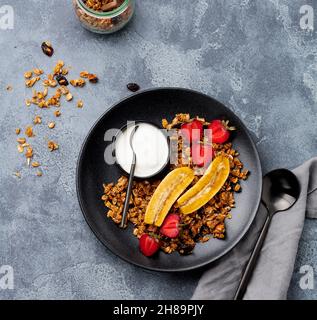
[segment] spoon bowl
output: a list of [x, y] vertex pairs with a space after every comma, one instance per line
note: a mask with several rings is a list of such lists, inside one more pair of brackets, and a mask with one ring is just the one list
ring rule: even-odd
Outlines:
[[268, 173], [264, 178], [263, 182], [262, 201], [268, 210], [269, 214], [274, 214], [277, 212], [284, 211], [288, 209], [293, 206], [299, 197], [300, 193], [300, 186], [297, 178], [294, 173], [286, 169], [278, 169]]

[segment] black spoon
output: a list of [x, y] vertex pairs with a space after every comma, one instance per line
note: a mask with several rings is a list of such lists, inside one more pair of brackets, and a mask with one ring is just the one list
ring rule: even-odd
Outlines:
[[137, 124], [133, 129], [130, 135], [130, 141], [129, 139], [131, 150], [132, 148], [133, 156], [132, 161], [130, 169], [129, 178], [125, 201], [122, 215], [122, 219], [120, 224], [120, 228], [125, 228], [126, 226], [127, 219], [127, 215], [129, 207], [130, 196], [131, 194], [134, 177], [135, 170], [136, 164], [136, 155], [134, 151], [132, 143], [133, 139], [135, 133], [139, 127]]
[[243, 274], [238, 288], [234, 296], [234, 300], [241, 300], [245, 292], [258, 258], [260, 252], [267, 234], [271, 221], [275, 213], [287, 210], [293, 206], [299, 198], [300, 192], [300, 186], [297, 178], [291, 171], [284, 169], [277, 169], [269, 173], [264, 177], [263, 181], [262, 202], [266, 207], [268, 214], [262, 230], [259, 236]]

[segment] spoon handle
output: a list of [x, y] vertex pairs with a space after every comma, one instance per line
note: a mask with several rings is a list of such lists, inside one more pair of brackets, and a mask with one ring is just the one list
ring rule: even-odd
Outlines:
[[132, 161], [130, 172], [128, 184], [124, 206], [123, 212], [122, 215], [122, 219], [120, 224], [120, 228], [125, 228], [127, 220], [127, 215], [129, 207], [129, 202], [133, 184], [135, 168], [136, 167], [136, 163], [135, 158], [133, 162]]
[[237, 290], [234, 297], [234, 300], [242, 300], [243, 297], [255, 266], [257, 262], [258, 257], [260, 253], [265, 239], [269, 228], [272, 217], [272, 215], [268, 214], [268, 215], [265, 222], [260, 234], [258, 238], [249, 260], [245, 268], [242, 276]]

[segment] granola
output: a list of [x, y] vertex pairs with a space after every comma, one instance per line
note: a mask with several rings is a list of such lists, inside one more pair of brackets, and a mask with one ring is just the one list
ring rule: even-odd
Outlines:
[[123, 4], [124, 0], [84, 0], [85, 5], [90, 8], [96, 11], [104, 11], [102, 12], [110, 11], [117, 8]]
[[55, 117], [60, 117], [61, 115], [61, 111], [60, 110], [56, 110], [54, 113]]
[[52, 129], [55, 128], [55, 123], [54, 122], [50, 122], [48, 125], [48, 128]]
[[[184, 215], [180, 214], [179, 209], [174, 205], [170, 212], [180, 215], [180, 234], [175, 238], [169, 238], [161, 234], [159, 228], [153, 225], [144, 224], [145, 211], [153, 194], [161, 181], [134, 181], [133, 186], [128, 214], [128, 221], [134, 225], [133, 234], [140, 239], [142, 235], [147, 234], [159, 239], [160, 247], [165, 253], [171, 253], [177, 251], [181, 254], [188, 254], [192, 252], [197, 242], [206, 242], [213, 238], [224, 239], [226, 233], [225, 220], [231, 218], [231, 209], [235, 207], [235, 203], [234, 194], [242, 190], [240, 181], [247, 179], [249, 172], [243, 169], [243, 164], [239, 159], [239, 153], [233, 147], [232, 142], [227, 142], [223, 144], [212, 143], [212, 145], [215, 155], [222, 155], [228, 158], [230, 162], [230, 171], [229, 176], [219, 192], [205, 205], [200, 209], [192, 214]], [[116, 183], [103, 184], [103, 194], [101, 199], [108, 210], [107, 217], [111, 219], [117, 224], [121, 223], [123, 209], [128, 181], [126, 177], [122, 176]], [[170, 170], [180, 167], [188, 166], [194, 169], [195, 165], [192, 160], [190, 152], [184, 155], [182, 151], [182, 140], [174, 137], [177, 141], [177, 148], [178, 160], [176, 164], [171, 165]], [[175, 133], [178, 133], [180, 124], [188, 123], [193, 120], [189, 114], [177, 114], [175, 118], [170, 122], [164, 118], [162, 121], [162, 126], [167, 129], [178, 128]], [[205, 125], [210, 124], [205, 119], [197, 118]], [[199, 176], [196, 176], [190, 187], [194, 185], [199, 179]]]
[[79, 108], [83, 108], [84, 105], [82, 100], [79, 100], [77, 103], [77, 107]]
[[[73, 95], [70, 91], [67, 86], [69, 83], [65, 76], [68, 74], [71, 67], [65, 67], [65, 64], [63, 60], [58, 60], [51, 72], [45, 73], [43, 69], [38, 67], [31, 68], [23, 74], [26, 87], [32, 88], [32, 96], [25, 99], [25, 105], [28, 107], [34, 105], [41, 109], [48, 109], [52, 107], [59, 108], [63, 100], [69, 101], [73, 101]], [[17, 138], [18, 143], [17, 148], [18, 152], [25, 155], [28, 164], [35, 168], [39, 167], [39, 162], [36, 161], [30, 162], [34, 155], [33, 147], [28, 143], [24, 137]], [[85, 77], [92, 82], [96, 82], [97, 76], [88, 72], [81, 72], [79, 79], [75, 81], [75, 86], [82, 87], [85, 85], [86, 81], [81, 78]], [[53, 56], [54, 50], [50, 42], [46, 41], [42, 43], [41, 47], [44, 53], [49, 56]], [[34, 131], [32, 126], [27, 126], [25, 130], [25, 134], [27, 138], [31, 138], [35, 137]], [[51, 152], [57, 150], [60, 146], [55, 142], [50, 140], [48, 143], [48, 148]], [[33, 119], [33, 125], [39, 125], [42, 123], [42, 116], [36, 115]], [[47, 125], [49, 129], [54, 129], [57, 123], [50, 121]], [[55, 110], [53, 114], [57, 118], [61, 116], [61, 110]], [[39, 90], [34, 88], [41, 80], [43, 88]], [[84, 102], [80, 99], [77, 104], [78, 107], [82, 107]], [[16, 128], [15, 132], [18, 136], [21, 132], [21, 128]], [[12, 90], [12, 86], [8, 86], [6, 90]], [[42, 171], [37, 173], [38, 176], [42, 176]], [[50, 91], [54, 91], [51, 94]]]
[[75, 87], [83, 87], [86, 83], [87, 82], [83, 79], [79, 79], [81, 78], [77, 79], [70, 80], [70, 84]]
[[33, 87], [36, 82], [40, 81], [40, 77], [36, 76], [38, 77], [34, 77], [25, 81], [25, 83], [26, 87], [30, 88]]
[[48, 149], [52, 152], [58, 149], [59, 149], [59, 145], [55, 142], [50, 140], [49, 142], [48, 140]]
[[35, 136], [33, 130], [32, 126], [27, 126], [25, 132], [26, 135], [30, 138]]
[[36, 115], [33, 121], [33, 122], [36, 126], [36, 124], [41, 124], [42, 123], [42, 119], [41, 116], [37, 115], [37, 117]]
[[[120, 29], [126, 25], [130, 20], [134, 12], [134, 0], [129, 0], [125, 6], [125, 0], [84, 0], [80, 4], [78, 0], [73, 0], [73, 5], [77, 16], [83, 26], [89, 30], [99, 33], [111, 33], [116, 31]], [[102, 13], [109, 13], [106, 15], [102, 15]], [[115, 10], [121, 7], [120, 10]], [[91, 11], [98, 11], [94, 14], [95, 13]]]
[[42, 177], [43, 175], [42, 171], [37, 171], [36, 175], [39, 177]]
[[32, 167], [36, 168], [40, 166], [40, 163], [36, 161], [35, 161], [31, 163]]

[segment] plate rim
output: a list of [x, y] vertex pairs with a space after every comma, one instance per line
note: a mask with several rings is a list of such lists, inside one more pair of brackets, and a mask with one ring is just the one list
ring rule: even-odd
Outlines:
[[[263, 173], [261, 162], [256, 145], [248, 129], [238, 115], [221, 102], [210, 96], [209, 95], [196, 90], [179, 87], [156, 87], [154, 88], [143, 89], [135, 93], [129, 95], [112, 104], [105, 112], [100, 115], [90, 128], [83, 141], [78, 156], [76, 166], [76, 193], [80, 208], [86, 222], [95, 236], [103, 246], [116, 256], [120, 258], [124, 261], [141, 268], [147, 270], [168, 273], [174, 273], [185, 272], [202, 268], [218, 260], [226, 255], [237, 246], [247, 233], [249, 230], [255, 218], [260, 206], [261, 201]], [[248, 223], [245, 226], [237, 239], [225, 250], [213, 258], [194, 266], [186, 267], [179, 267], [174, 269], [153, 267], [151, 266], [145, 266], [132, 260], [118, 252], [112, 249], [110, 245], [103, 238], [99, 231], [94, 228], [93, 224], [90, 220], [88, 215], [84, 208], [83, 199], [79, 185], [80, 176], [79, 173], [82, 167], [82, 160], [86, 146], [95, 128], [104, 117], [109, 113], [118, 108], [121, 103], [134, 97], [135, 96], [154, 91], [167, 91], [172, 90], [185, 91], [190, 93], [199, 94], [220, 104], [231, 113], [233, 113], [238, 119], [247, 136], [251, 142], [251, 145], [255, 153], [256, 162], [260, 177], [259, 184], [260, 189], [256, 201], [257, 204]]]

